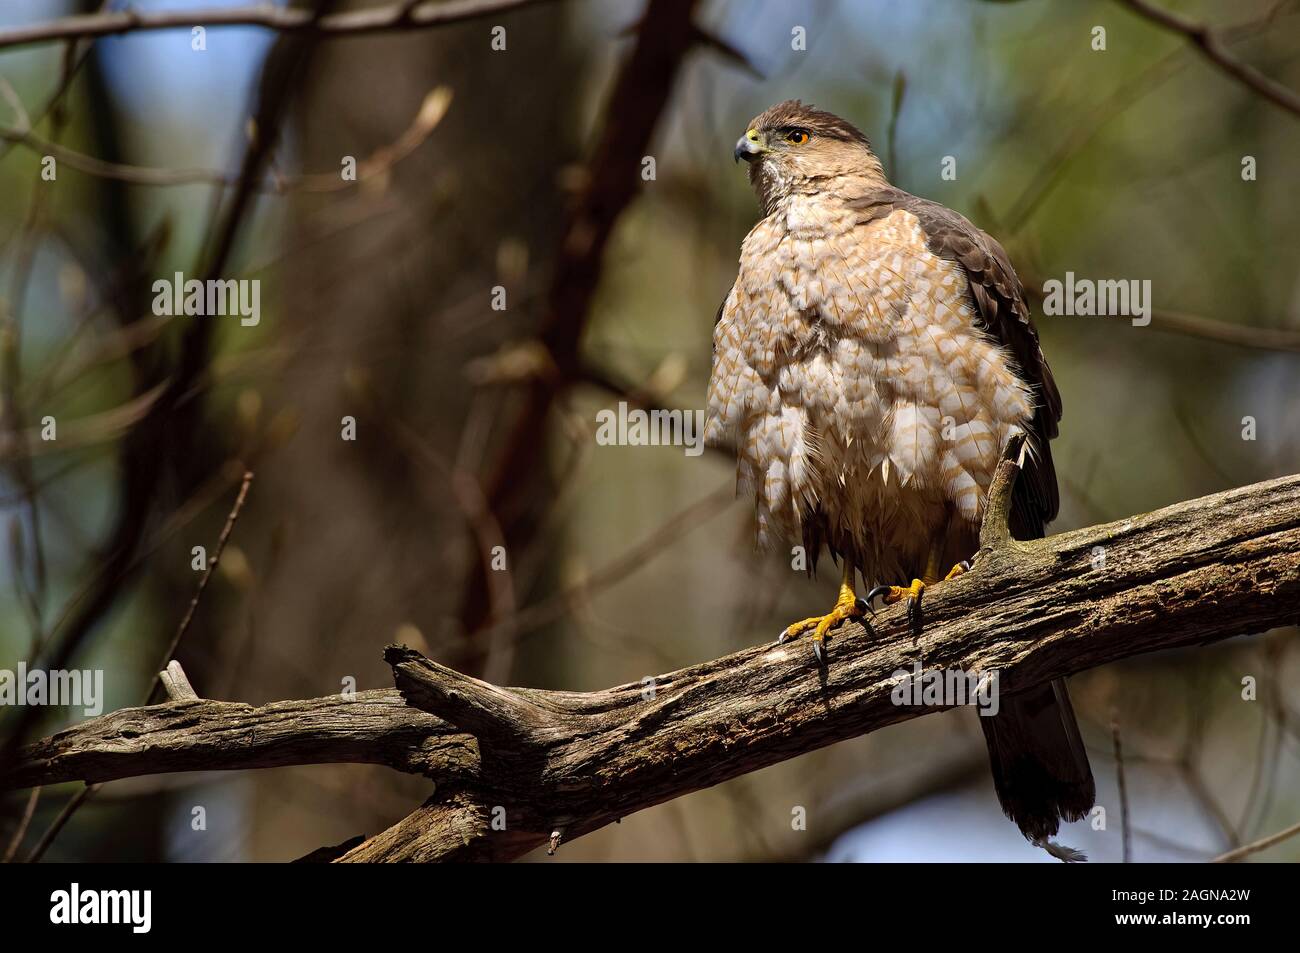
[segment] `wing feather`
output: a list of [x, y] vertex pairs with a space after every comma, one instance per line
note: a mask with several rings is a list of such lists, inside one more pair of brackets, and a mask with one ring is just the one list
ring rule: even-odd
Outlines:
[[1016, 364], [1016, 375], [1030, 388], [1035, 400], [1035, 411], [1029, 427], [1035, 453], [1027, 459], [1014, 491], [1011, 531], [1018, 539], [1044, 536], [1044, 526], [1058, 515], [1059, 493], [1049, 442], [1058, 435], [1062, 409], [1061, 397], [1031, 321], [1024, 289], [1000, 243], [959, 214], [941, 205], [894, 188], [878, 189], [858, 201], [866, 220], [882, 217], [901, 207], [917, 217], [933, 254], [961, 265], [967, 277], [979, 326], [1005, 348]]

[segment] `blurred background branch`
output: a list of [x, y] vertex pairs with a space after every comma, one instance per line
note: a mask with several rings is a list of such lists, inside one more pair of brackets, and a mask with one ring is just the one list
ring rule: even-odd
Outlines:
[[[1148, 20], [1166, 29], [1182, 35], [1216, 66], [1262, 97], [1300, 118], [1300, 96], [1232, 55], [1223, 44], [1217, 31], [1203, 24], [1189, 20], [1146, 0], [1120, 0], [1129, 8]], [[1277, 3], [1269, 15], [1269, 20], [1283, 4]]]
[[525, 5], [544, 3], [548, 0], [402, 0], [391, 4], [364, 10], [317, 16], [311, 8], [278, 6], [268, 3], [245, 6], [204, 8], [149, 12], [133, 8], [118, 11], [108, 10], [20, 28], [0, 30], [0, 48], [64, 40], [85, 39], [156, 30], [191, 29], [195, 27], [244, 26], [260, 27], [283, 33], [311, 33], [329, 37], [358, 36], [381, 32], [415, 30], [448, 25], [508, 12]]

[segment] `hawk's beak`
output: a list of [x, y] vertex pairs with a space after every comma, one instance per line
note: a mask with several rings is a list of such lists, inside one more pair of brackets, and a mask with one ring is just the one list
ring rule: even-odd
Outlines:
[[759, 140], [759, 136], [756, 130], [751, 129], [738, 140], [734, 152], [734, 158], [738, 163], [742, 158], [747, 162], [752, 162], [762, 154], [764, 150]]

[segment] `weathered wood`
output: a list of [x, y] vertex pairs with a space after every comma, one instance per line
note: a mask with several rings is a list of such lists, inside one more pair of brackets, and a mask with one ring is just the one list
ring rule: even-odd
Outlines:
[[190, 683], [186, 674], [178, 661], [173, 658], [163, 670], [158, 673], [158, 679], [162, 686], [167, 697], [173, 701], [189, 701], [198, 700], [199, 696]]
[[257, 768], [324, 763], [373, 763], [434, 777], [462, 777], [477, 770], [477, 745], [472, 737], [456, 731], [446, 722], [405, 704], [399, 693], [392, 689], [359, 692], [351, 699], [338, 695], [308, 700], [282, 701], [260, 706], [209, 700], [176, 701], [146, 707], [122, 709], [77, 725], [24, 748], [14, 768], [0, 777], [0, 790], [78, 780], [93, 783], [163, 773]]
[[[759, 646], [682, 670], [590, 694], [497, 687], [449, 670], [404, 647], [387, 650], [402, 697], [391, 691], [254, 707], [209, 701], [173, 703], [113, 713], [30, 745], [0, 787], [18, 787], [70, 779], [103, 780], [164, 771], [257, 767], [314, 762], [364, 761], [427, 774], [438, 782], [431, 798], [410, 816], [343, 854], [342, 861], [496, 860], [515, 858], [563, 829], [566, 842], [633, 812], [845, 739], [940, 709], [898, 706], [891, 697], [901, 673], [918, 660], [925, 669], [998, 670], [1001, 690], [1013, 690], [1138, 654], [1259, 632], [1300, 619], [1300, 476], [1291, 476], [1175, 505], [1141, 516], [1036, 540], [986, 546], [970, 572], [926, 590], [922, 631], [913, 637], [902, 604], [879, 613], [873, 637], [854, 624], [833, 635], [827, 667], [815, 665], [807, 640]], [[1010, 490], [1006, 479], [991, 496]]]

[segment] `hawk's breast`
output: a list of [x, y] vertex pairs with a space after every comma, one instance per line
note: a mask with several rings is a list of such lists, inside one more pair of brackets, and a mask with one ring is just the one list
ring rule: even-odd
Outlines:
[[830, 544], [887, 570], [900, 549], [941, 532], [952, 516], [976, 524], [1000, 451], [1013, 428], [1024, 427], [1032, 412], [1030, 397], [1004, 350], [977, 326], [966, 276], [960, 265], [931, 254], [917, 217], [902, 208], [865, 223], [860, 211], [840, 203], [796, 195], [752, 229], [742, 248], [739, 274], [715, 328], [706, 438], [737, 446], [739, 492], [754, 495], [760, 543], [799, 539], [807, 519], [824, 518]]

